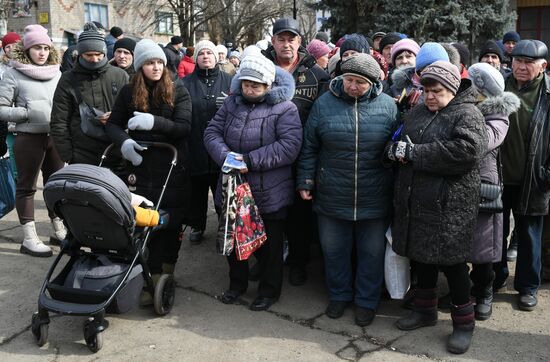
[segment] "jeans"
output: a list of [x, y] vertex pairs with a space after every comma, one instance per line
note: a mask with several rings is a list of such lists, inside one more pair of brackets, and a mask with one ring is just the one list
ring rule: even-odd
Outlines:
[[[378, 307], [384, 275], [385, 233], [389, 224], [389, 220], [385, 218], [351, 221], [333, 218], [322, 214], [318, 214], [319, 235], [325, 263], [326, 281], [331, 301], [353, 301], [358, 306], [374, 310]], [[356, 244], [357, 254], [357, 268], [355, 280], [355, 295], [353, 290], [352, 255], [352, 245]]]

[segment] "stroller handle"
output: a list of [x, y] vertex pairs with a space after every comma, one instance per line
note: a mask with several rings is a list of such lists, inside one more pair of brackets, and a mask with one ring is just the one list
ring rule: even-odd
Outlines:
[[[138, 141], [139, 145], [145, 148], [152, 147], [164, 148], [169, 149], [172, 153], [173, 157], [171, 163], [171, 164], [176, 165], [177, 161], [178, 153], [177, 149], [172, 145], [168, 143], [162, 142], [142, 141]], [[108, 154], [112, 151], [116, 144], [112, 143], [105, 149], [101, 157], [101, 161], [99, 165], [100, 166], [102, 165], [103, 161], [107, 158]]]

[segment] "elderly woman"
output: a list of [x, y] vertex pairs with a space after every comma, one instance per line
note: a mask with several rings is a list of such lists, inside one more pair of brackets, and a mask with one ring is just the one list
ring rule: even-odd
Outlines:
[[453, 321], [453, 334], [448, 338], [447, 349], [453, 353], [465, 353], [469, 347], [475, 324], [473, 304], [470, 300], [470, 286], [467, 263], [470, 258], [480, 199], [479, 163], [485, 152], [487, 144], [487, 133], [483, 116], [475, 105], [476, 93], [469, 80], [461, 81], [458, 68], [447, 61], [437, 61], [425, 67], [421, 74], [424, 91], [424, 104], [418, 105], [406, 114], [400, 140], [387, 147], [387, 158], [397, 161], [398, 169], [394, 197], [393, 248], [400, 255], [408, 257], [415, 262], [418, 282], [414, 298], [414, 309], [409, 315], [397, 321], [396, 326], [403, 331], [437, 324], [437, 284], [438, 271], [442, 270], [447, 279], [451, 294], [451, 314]]
[[[249, 307], [254, 311], [267, 310], [280, 297], [283, 274], [283, 237], [287, 208], [293, 202], [294, 184], [291, 165], [299, 155], [302, 138], [302, 129], [297, 108], [291, 101], [294, 94], [294, 81], [289, 73], [279, 68], [263, 56], [248, 55], [244, 58], [240, 68], [232, 83], [231, 94], [207, 126], [204, 136], [204, 142], [206, 149], [214, 161], [221, 167], [230, 151], [242, 154], [241, 158], [246, 164], [246, 168], [240, 172], [245, 173], [254, 198], [265, 226], [267, 241], [254, 253], [259, 262], [260, 273], [258, 291], [258, 296]], [[248, 261], [238, 261], [234, 252], [227, 257], [230, 269], [229, 276], [230, 280], [229, 289], [221, 296], [221, 301], [226, 304], [234, 304], [238, 297], [246, 291], [248, 286]], [[216, 193], [216, 206], [221, 206], [220, 187]]]
[[[385, 234], [388, 227], [391, 208], [392, 171], [381, 163], [384, 147], [397, 127], [397, 108], [392, 98], [382, 93], [379, 65], [372, 56], [362, 53], [347, 58], [341, 65], [343, 75], [331, 80], [330, 89], [315, 102], [306, 126], [303, 150], [299, 160], [297, 186], [303, 199], [313, 201], [313, 209], [318, 214], [320, 240], [325, 261], [326, 280], [330, 299], [326, 312], [328, 318], [341, 318], [347, 304], [353, 300], [356, 307], [355, 323], [361, 327], [372, 323], [379, 302], [384, 270]], [[354, 286], [351, 258], [354, 243], [357, 250], [357, 269]]]

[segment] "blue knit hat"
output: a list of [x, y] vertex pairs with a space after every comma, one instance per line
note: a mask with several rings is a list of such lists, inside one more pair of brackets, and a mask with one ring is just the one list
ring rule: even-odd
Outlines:
[[355, 33], [348, 36], [345, 41], [341, 44], [340, 51], [340, 57], [348, 50], [354, 50], [360, 53], [369, 53], [370, 46], [367, 40], [364, 36], [360, 34]]
[[449, 62], [449, 58], [448, 54], [445, 49], [441, 44], [433, 42], [426, 42], [421, 46], [419, 51], [416, 57], [416, 70], [420, 71], [427, 66], [437, 61], [444, 61]]
[[515, 31], [510, 31], [506, 33], [505, 33], [502, 40], [504, 44], [505, 43], [509, 41], [519, 42], [521, 39], [519, 34]]

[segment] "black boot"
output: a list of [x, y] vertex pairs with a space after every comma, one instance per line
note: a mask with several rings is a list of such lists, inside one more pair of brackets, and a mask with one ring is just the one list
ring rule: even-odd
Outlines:
[[474, 306], [472, 302], [469, 302], [461, 306], [451, 305], [451, 315], [453, 322], [453, 331], [448, 340], [447, 345], [447, 350], [452, 353], [457, 354], [463, 354], [469, 349], [471, 342], [475, 325]]
[[414, 299], [414, 308], [410, 314], [400, 319], [396, 323], [396, 327], [402, 330], [412, 330], [423, 327], [436, 325], [438, 317], [437, 306], [437, 288], [433, 289], [416, 289]]
[[475, 315], [475, 319], [483, 321], [489, 319], [492, 313], [493, 290], [491, 281], [488, 287], [484, 288], [476, 288], [475, 285], [472, 289], [471, 294], [475, 299], [475, 305], [474, 309]]

